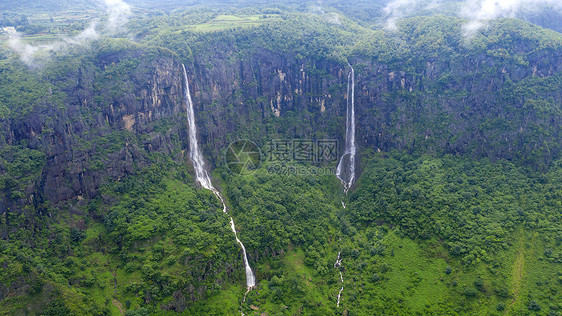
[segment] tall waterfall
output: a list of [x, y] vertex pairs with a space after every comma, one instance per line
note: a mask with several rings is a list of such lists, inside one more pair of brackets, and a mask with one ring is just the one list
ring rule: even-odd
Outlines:
[[[340, 180], [344, 187], [344, 191], [347, 192], [353, 184], [355, 177], [355, 158], [356, 154], [355, 135], [355, 114], [354, 103], [355, 81], [354, 70], [352, 66], [348, 64], [351, 70], [348, 76], [347, 97], [346, 128], [346, 132], [344, 153], [340, 159], [336, 171], [336, 175]], [[341, 287], [337, 296], [337, 307], [339, 307], [341, 299], [341, 295], [344, 289], [344, 283], [343, 274], [341, 270], [343, 267], [342, 263], [343, 259], [340, 251], [334, 264], [334, 268], [337, 269], [340, 276]], [[342, 206], [345, 210], [346, 206], [345, 203], [341, 201]]]
[[249, 290], [255, 286], [255, 276], [248, 262], [245, 245], [238, 238], [233, 218], [228, 214], [226, 204], [223, 196], [213, 185], [209, 174], [205, 168], [205, 165], [202, 152], [200, 151], [197, 139], [197, 131], [193, 106], [189, 88], [189, 83], [185, 67], [182, 63], [185, 86], [185, 98], [188, 125], [190, 149], [189, 156], [195, 170], [196, 179], [200, 184], [204, 188], [212, 191], [221, 202], [223, 206], [223, 212], [230, 218], [230, 226], [234, 234], [236, 241], [240, 246], [242, 250], [246, 277], [246, 283], [248, 290]]
[[346, 128], [346, 133], [344, 154], [342, 156], [337, 167], [336, 172], [337, 177], [341, 180], [344, 186], [344, 190], [347, 192], [352, 185], [355, 179], [355, 158], [356, 154], [355, 135], [355, 120], [354, 97], [355, 86], [354, 69], [350, 64], [349, 66], [351, 70], [348, 76], [347, 99]]

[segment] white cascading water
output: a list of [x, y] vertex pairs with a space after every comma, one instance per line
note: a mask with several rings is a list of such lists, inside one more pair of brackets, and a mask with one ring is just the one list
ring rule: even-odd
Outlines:
[[354, 98], [355, 84], [354, 71], [353, 67], [350, 65], [351, 70], [348, 76], [347, 99], [346, 128], [346, 133], [344, 153], [340, 160], [336, 170], [336, 174], [343, 184], [345, 192], [349, 190], [355, 179], [355, 158], [356, 154], [355, 135], [355, 119]]
[[[351, 70], [348, 76], [347, 99], [346, 126], [346, 133], [344, 153], [340, 159], [339, 163], [336, 170], [336, 175], [343, 184], [345, 193], [350, 189], [355, 179], [355, 158], [356, 154], [355, 135], [355, 120], [354, 97], [355, 85], [354, 70], [352, 66], [348, 64]], [[341, 251], [340, 251], [333, 267], [339, 271], [340, 279], [342, 285], [337, 296], [337, 307], [339, 307], [341, 299], [341, 294], [344, 289], [344, 282], [343, 275], [341, 271], [342, 264]], [[344, 210], [346, 207], [345, 203], [341, 201]]]
[[233, 218], [228, 214], [226, 204], [223, 196], [213, 185], [210, 177], [205, 167], [203, 156], [199, 148], [197, 137], [197, 131], [193, 106], [189, 88], [189, 83], [185, 66], [182, 64], [185, 83], [185, 101], [186, 105], [189, 134], [190, 148], [189, 156], [195, 170], [196, 179], [200, 184], [204, 188], [212, 191], [221, 202], [223, 206], [223, 212], [230, 218], [230, 225], [236, 239], [242, 250], [246, 277], [246, 283], [248, 291], [255, 286], [255, 276], [248, 262], [245, 245], [238, 238]]
[[341, 294], [344, 289], [344, 282], [343, 275], [340, 269], [340, 268], [342, 264], [341, 252], [342, 251], [338, 252], [338, 256], [335, 263], [334, 264], [334, 268], [337, 269], [340, 275], [340, 280], [342, 284], [337, 297], [337, 307], [339, 307], [341, 298]]

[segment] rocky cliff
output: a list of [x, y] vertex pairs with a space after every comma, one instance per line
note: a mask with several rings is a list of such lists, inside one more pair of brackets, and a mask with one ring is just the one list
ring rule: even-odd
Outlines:
[[[562, 94], [559, 87], [562, 58], [559, 50], [547, 48], [538, 49], [524, 41], [507, 52], [490, 44], [486, 52], [458, 49], [450, 55], [422, 56], [414, 60], [387, 63], [358, 52], [348, 59], [356, 70], [357, 137], [360, 148], [381, 151], [399, 150], [414, 153], [458, 154], [495, 159], [514, 159], [544, 168], [560, 154]], [[98, 53], [92, 62], [64, 73], [64, 88], [64, 106], [48, 105], [39, 107], [19, 119], [3, 120], [5, 145], [25, 145], [46, 155], [41, 174], [28, 185], [22, 198], [36, 207], [47, 201], [52, 204], [95, 196], [99, 185], [109, 179], [117, 180], [149, 164], [148, 153], [159, 152], [179, 160], [178, 152], [188, 148], [185, 131], [181, 62], [161, 51], [148, 53], [138, 50]], [[344, 139], [348, 65], [325, 58], [304, 57], [263, 48], [239, 49], [234, 42], [212, 42], [210, 53], [195, 56], [187, 65], [202, 145], [211, 164], [220, 164], [223, 150], [233, 139], [248, 138], [263, 144], [270, 138]], [[23, 202], [9, 198], [6, 192], [3, 212]]]
[[[403, 150], [413, 153], [459, 154], [494, 159], [513, 159], [544, 166], [561, 153], [559, 105], [562, 101], [559, 85], [562, 58], [557, 50], [536, 50], [531, 46], [517, 48], [525, 59], [517, 62], [511, 57], [499, 56], [493, 51], [422, 58], [408, 63], [385, 63], [360, 54], [349, 57], [356, 70], [356, 104], [358, 120], [357, 135], [361, 148], [371, 148], [378, 151]], [[202, 140], [211, 156], [216, 160], [228, 142], [240, 137], [262, 140], [265, 135], [269, 137], [331, 138], [342, 140], [345, 134], [346, 89], [348, 66], [325, 59], [300, 59], [293, 55], [259, 49], [241, 58], [236, 58], [236, 48], [226, 46], [202, 57], [196, 57], [190, 71]]]
[[[17, 211], [23, 205], [32, 205], [39, 210], [48, 205], [58, 205], [67, 201], [89, 199], [95, 196], [100, 185], [109, 180], [118, 180], [150, 164], [148, 153], [159, 152], [166, 155], [176, 155], [183, 147], [180, 138], [185, 128], [185, 123], [181, 118], [184, 112], [182, 97], [183, 85], [181, 77], [181, 65], [173, 58], [164, 54], [157, 56], [148, 56], [150, 52], [139, 50], [99, 53], [89, 62], [63, 72], [61, 77], [55, 77], [50, 80], [64, 82], [61, 91], [65, 97], [63, 104], [44, 103], [22, 116], [3, 120], [4, 152], [15, 146], [25, 146], [44, 154], [44, 160], [39, 175], [25, 184], [21, 198], [12, 198], [12, 190], [6, 190], [0, 212]], [[7, 155], [5, 161], [8, 165], [14, 162], [14, 157]]]

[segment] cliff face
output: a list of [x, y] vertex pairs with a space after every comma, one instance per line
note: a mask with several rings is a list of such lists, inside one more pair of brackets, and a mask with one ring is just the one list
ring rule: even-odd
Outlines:
[[[1, 211], [17, 210], [20, 205], [31, 204], [40, 209], [43, 203], [48, 201], [52, 205], [75, 199], [81, 200], [95, 196], [99, 185], [110, 179], [116, 180], [148, 165], [146, 154], [157, 151], [169, 155], [180, 148], [172, 140], [173, 135], [180, 135], [185, 125], [181, 119], [184, 110], [182, 100], [183, 83], [180, 64], [171, 57], [159, 57], [152, 60], [143, 60], [143, 52], [135, 51], [99, 55], [92, 63], [66, 73], [64, 92], [66, 96], [63, 106], [49, 104], [36, 108], [22, 118], [2, 121], [5, 143], [3, 147], [22, 145], [44, 153], [45, 159], [39, 176], [29, 183], [22, 199], [14, 199], [5, 193]], [[123, 75], [108, 74], [107, 70], [129, 59], [139, 60], [134, 71]], [[170, 129], [158, 129], [158, 122], [171, 119]], [[110, 88], [118, 86], [127, 88], [117, 93]], [[112, 80], [108, 86], [102, 86], [103, 80]]]
[[[376, 60], [359, 56], [352, 57], [351, 62], [356, 70], [356, 84], [357, 138], [361, 147], [384, 151], [396, 149], [417, 152], [459, 154], [496, 159], [525, 159], [533, 155], [542, 156], [535, 163], [546, 164], [560, 153], [560, 112], [556, 105], [562, 102], [558, 83], [562, 60], [556, 52], [547, 50], [530, 56], [526, 64], [516, 64], [509, 60], [482, 54], [453, 59], [446, 56], [418, 61], [421, 66], [416, 69], [381, 63]], [[189, 72], [193, 83], [192, 91], [197, 109], [201, 137], [214, 161], [227, 143], [241, 136], [261, 140], [265, 134], [270, 137], [333, 138], [341, 141], [344, 137], [348, 66], [325, 60], [297, 59], [293, 56], [261, 50], [243, 59], [233, 57], [234, 53], [225, 48], [204, 59], [197, 59]], [[541, 100], [548, 100], [550, 109], [544, 109], [546, 113], [537, 110], [536, 105]], [[526, 89], [535, 84], [539, 89]], [[546, 143], [549, 148], [540, 148]]]
[[[395, 68], [391, 69], [370, 61], [356, 61], [357, 66], [365, 69], [357, 78], [357, 104], [359, 119], [358, 136], [363, 146], [385, 151], [393, 149], [454, 154], [465, 154], [476, 157], [503, 158], [507, 159], [522, 158], [544, 141], [556, 145], [556, 151], [549, 154], [559, 155], [560, 149], [560, 125], [553, 122], [560, 122], [560, 116], [541, 116], [528, 109], [529, 100], [554, 98], [553, 107], [561, 101], [560, 91], [554, 87], [540, 96], [526, 92], [516, 93], [528, 82], [559, 74], [562, 59], [546, 54], [531, 59], [528, 66], [517, 65], [488, 56], [469, 56], [456, 61], [438, 59], [422, 61], [427, 66], [414, 72]], [[535, 126], [551, 129], [554, 135], [540, 135], [531, 129]], [[526, 144], [521, 139], [528, 139], [530, 143]]]
[[228, 142], [243, 137], [258, 141], [263, 140], [264, 136], [315, 138], [322, 136], [329, 138], [339, 137], [344, 129], [338, 119], [345, 111], [345, 98], [348, 70], [329, 61], [308, 59], [298, 60], [293, 56], [260, 49], [248, 57], [233, 59], [234, 51], [226, 49], [200, 60], [196, 59], [189, 72], [192, 84], [192, 93], [197, 112], [202, 143], [210, 149], [209, 153], [215, 160], [222, 149], [228, 146]]
[[[560, 138], [562, 92], [558, 89], [562, 59], [557, 51], [543, 50], [529, 55], [525, 63], [515, 63], [509, 59], [482, 54], [451, 58], [444, 56], [418, 60], [417, 66], [382, 63], [373, 58], [354, 56], [350, 60], [356, 71], [356, 87], [357, 137], [360, 148], [371, 148], [377, 151], [399, 150], [467, 155], [478, 157], [517, 159], [545, 165], [560, 154]], [[25, 145], [45, 154], [45, 162], [39, 177], [31, 182], [20, 200], [4, 195], [3, 211], [24, 204], [39, 206], [46, 201], [53, 204], [70, 200], [94, 197], [99, 185], [108, 179], [119, 179], [149, 164], [147, 154], [158, 151], [179, 160], [178, 152], [188, 147], [185, 129], [181, 64], [171, 57], [144, 58], [140, 51], [99, 54], [93, 63], [67, 73], [65, 106], [42, 106], [20, 119], [3, 120], [5, 145]], [[211, 164], [220, 163], [222, 152], [230, 142], [239, 138], [248, 138], [262, 143], [271, 138], [338, 139], [341, 146], [344, 138], [348, 66], [324, 59], [306, 58], [260, 49], [241, 55], [233, 45], [225, 44], [187, 64], [201, 142]], [[138, 61], [117, 75], [115, 68], [131, 59]]]

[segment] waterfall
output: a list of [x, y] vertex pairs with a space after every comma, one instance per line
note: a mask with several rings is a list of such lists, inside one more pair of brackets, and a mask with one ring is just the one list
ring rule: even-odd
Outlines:
[[350, 64], [349, 66], [351, 70], [348, 76], [347, 99], [346, 127], [345, 148], [336, 170], [336, 174], [343, 184], [345, 192], [349, 190], [355, 179], [355, 158], [356, 154], [355, 135], [355, 117], [354, 100], [355, 82], [354, 69]]
[[341, 298], [341, 294], [344, 289], [344, 282], [343, 275], [340, 269], [340, 268], [342, 264], [341, 252], [342, 251], [338, 252], [338, 256], [335, 263], [334, 264], [334, 268], [337, 269], [340, 275], [340, 280], [342, 284], [337, 297], [337, 307], [339, 307]]
[[[354, 105], [355, 81], [354, 68], [349, 64], [348, 64], [351, 70], [348, 76], [347, 97], [346, 124], [346, 130], [344, 154], [341, 157], [336, 170], [336, 175], [343, 184], [345, 193], [350, 189], [355, 179], [355, 158], [356, 154], [355, 135], [355, 110]], [[344, 289], [344, 282], [343, 275], [341, 271], [343, 258], [341, 256], [341, 251], [340, 251], [334, 264], [334, 268], [337, 269], [340, 276], [341, 287], [337, 296], [337, 307], [339, 307], [342, 293]], [[343, 200], [341, 202], [343, 209], [346, 209], [346, 205]]]
[[230, 226], [234, 234], [236, 241], [240, 246], [242, 250], [246, 277], [246, 283], [248, 291], [255, 286], [255, 276], [248, 262], [246, 250], [245, 246], [240, 240], [237, 235], [235, 224], [233, 218], [228, 214], [226, 204], [223, 196], [212, 184], [209, 174], [205, 168], [205, 165], [202, 152], [200, 151], [197, 139], [197, 131], [193, 106], [189, 88], [189, 83], [185, 67], [182, 63], [185, 86], [185, 99], [187, 115], [190, 149], [189, 156], [195, 170], [196, 181], [198, 181], [202, 187], [213, 192], [223, 205], [223, 212], [230, 218]]

